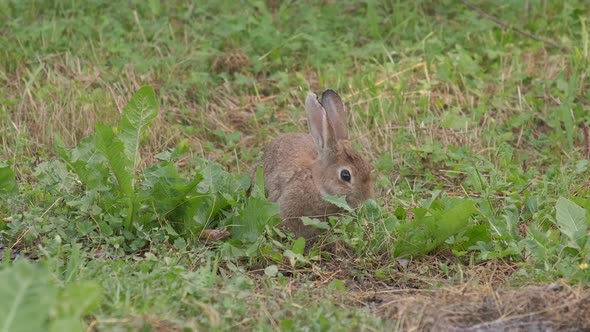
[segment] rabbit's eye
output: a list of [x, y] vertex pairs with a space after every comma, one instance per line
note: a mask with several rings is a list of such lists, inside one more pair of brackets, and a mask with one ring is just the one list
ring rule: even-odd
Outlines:
[[343, 181], [350, 182], [351, 180], [351, 175], [349, 170], [345, 169], [344, 169], [340, 171], [340, 177]]

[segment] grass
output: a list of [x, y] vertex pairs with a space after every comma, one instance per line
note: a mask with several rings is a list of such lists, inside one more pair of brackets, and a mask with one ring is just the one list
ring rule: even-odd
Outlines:
[[[550, 311], [558, 318], [541, 323], [563, 328], [572, 321], [561, 311], [568, 302], [570, 312], [587, 311], [590, 254], [587, 233], [590, 226], [588, 108], [589, 40], [585, 1], [511, 1], [501, 4], [472, 2], [499, 20], [560, 45], [559, 49], [500, 26], [458, 1], [219, 2], [155, 1], [133, 4], [123, 1], [0, 2], [0, 133], [0, 251], [4, 256], [0, 270], [0, 298], [22, 298], [22, 302], [0, 301], [0, 330], [45, 330], [132, 331], [229, 330], [359, 330], [424, 329], [439, 313], [429, 303], [433, 299], [450, 314], [435, 321], [464, 328], [503, 317], [530, 315], [531, 319], [541, 321], [533, 312]], [[307, 253], [303, 243], [274, 229], [276, 209], [259, 192], [247, 198], [248, 173], [268, 141], [281, 133], [307, 130], [302, 103], [308, 90], [318, 93], [329, 87], [339, 91], [350, 110], [349, 123], [354, 146], [372, 159], [377, 199], [354, 212], [318, 224], [331, 230]], [[498, 304], [493, 315], [485, 304], [487, 294], [499, 299], [531, 283], [513, 298], [532, 298], [540, 294], [556, 307], [524, 306], [513, 312]], [[127, 106], [133, 95], [150, 99], [136, 92], [143, 86], [152, 86], [156, 100], [142, 107]], [[227, 227], [233, 238], [212, 243], [204, 241], [203, 231]], [[146, 109], [158, 109], [158, 116], [144, 125], [120, 120], [149, 113]], [[465, 307], [480, 308], [468, 314], [451, 305], [463, 293]], [[131, 128], [139, 134], [133, 140], [121, 133]], [[2, 313], [15, 313], [12, 326]], [[589, 328], [586, 321], [572, 328]], [[26, 281], [43, 287], [25, 287]]]

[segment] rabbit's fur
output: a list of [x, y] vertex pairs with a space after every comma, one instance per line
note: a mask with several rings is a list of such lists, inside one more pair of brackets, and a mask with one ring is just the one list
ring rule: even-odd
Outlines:
[[314, 93], [309, 93], [306, 99], [305, 106], [310, 130], [310, 134], [299, 133], [280, 136], [273, 141], [265, 148], [261, 161], [264, 177], [264, 183], [271, 201], [279, 203], [280, 215], [284, 220], [282, 226], [286, 229], [294, 232], [296, 236], [311, 237], [319, 233], [318, 229], [311, 226], [304, 226], [299, 217], [305, 216], [322, 218], [341, 211], [338, 207], [324, 200], [323, 195], [345, 196], [349, 206], [356, 207], [366, 200], [374, 196], [370, 164], [359, 154], [353, 150], [349, 141], [344, 106], [338, 94], [331, 90], [326, 90], [322, 95], [321, 104]]

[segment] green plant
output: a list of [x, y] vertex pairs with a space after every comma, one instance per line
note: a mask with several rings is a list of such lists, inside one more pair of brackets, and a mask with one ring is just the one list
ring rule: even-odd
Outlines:
[[[470, 217], [478, 212], [473, 201], [457, 199], [447, 199], [445, 200], [433, 200], [428, 202], [426, 206], [419, 208], [413, 210], [414, 216], [414, 220], [399, 225], [395, 231], [399, 240], [395, 245], [393, 252], [394, 257], [401, 257], [414, 256], [428, 253], [441, 245], [452, 236], [458, 234], [467, 232], [476, 225], [470, 223]], [[474, 241], [479, 239], [468, 238], [467, 241]]]
[[76, 174], [89, 190], [110, 190], [110, 198], [103, 201], [102, 208], [105, 212], [114, 214], [112, 210], [123, 210], [116, 216], [123, 219], [121, 225], [126, 231], [131, 232], [133, 223], [139, 222], [139, 202], [136, 189], [138, 167], [140, 162], [139, 148], [142, 136], [157, 114], [157, 104], [154, 91], [149, 87], [144, 87], [135, 94], [124, 109], [119, 126], [115, 129], [98, 123], [95, 135], [85, 138], [75, 150], [69, 151], [62, 147], [59, 148], [61, 157]]
[[25, 260], [3, 267], [0, 271], [0, 331], [6, 332], [11, 331], [79, 331], [83, 330], [82, 318], [99, 307], [101, 300], [101, 290], [95, 282], [72, 282], [60, 287], [56, 286], [51, 274], [45, 266], [33, 264]]
[[0, 163], [0, 194], [5, 196], [12, 193], [16, 192], [18, 187], [16, 182], [15, 175], [12, 169], [9, 165], [4, 163]]

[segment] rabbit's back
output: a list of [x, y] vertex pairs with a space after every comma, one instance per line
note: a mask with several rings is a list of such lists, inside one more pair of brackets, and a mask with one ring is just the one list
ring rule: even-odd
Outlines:
[[282, 196], [294, 196], [298, 193], [303, 194], [302, 198], [308, 195], [304, 192], [310, 192], [313, 188], [309, 186], [314, 183], [309, 181], [312, 176], [311, 172], [312, 164], [318, 159], [318, 152], [315, 150], [312, 137], [308, 134], [296, 133], [281, 136], [272, 141], [265, 149], [261, 162], [263, 169], [266, 189], [268, 193], [269, 200], [274, 201], [279, 201]]

